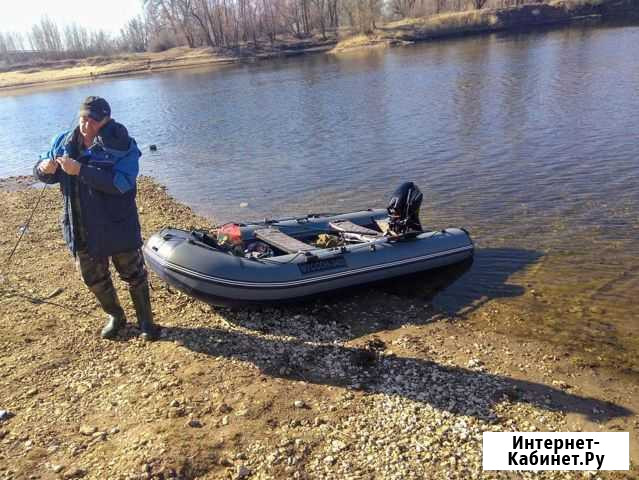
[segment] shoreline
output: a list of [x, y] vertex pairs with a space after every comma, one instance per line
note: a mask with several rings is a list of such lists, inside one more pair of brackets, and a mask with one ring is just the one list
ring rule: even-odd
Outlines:
[[541, 28], [560, 28], [577, 23], [597, 24], [607, 21], [622, 19], [639, 21], [639, 0], [596, 0], [581, 2], [577, 0], [556, 0], [550, 3], [532, 3], [499, 9], [485, 9], [443, 14], [420, 18], [409, 18], [389, 23], [380, 27], [372, 35], [359, 35], [339, 43], [332, 52], [339, 53], [361, 48], [380, 46], [399, 46], [458, 37], [464, 37], [501, 32], [531, 32]]
[[[534, 339], [525, 342], [502, 333], [523, 314], [505, 299], [494, 299], [451, 317], [436, 311], [427, 298], [399, 296], [392, 289], [373, 287], [342, 298], [257, 310], [214, 308], [169, 288], [152, 273], [152, 301], [157, 322], [166, 328], [161, 340], [147, 345], [137, 339], [133, 310], [122, 281], [114, 279], [130, 323], [116, 342], [97, 338], [103, 315], [75, 272], [57, 223], [61, 194], [54, 188], [48, 189], [39, 208], [0, 286], [0, 348], [4, 382], [0, 382], [0, 410], [8, 410], [14, 416], [0, 422], [0, 478], [10, 480], [30, 475], [96, 478], [237, 478], [242, 471], [252, 478], [476, 478], [505, 478], [498, 472], [481, 472], [481, 434], [485, 431], [630, 431], [631, 471], [599, 473], [599, 479], [633, 479], [639, 472], [639, 388], [634, 377], [617, 370], [580, 363], [561, 349]], [[165, 187], [147, 176], [139, 179], [138, 202], [144, 238], [166, 225], [187, 228], [208, 228], [212, 223], [168, 195]], [[6, 207], [0, 226], [8, 235], [0, 244], [0, 255], [6, 258], [40, 192], [31, 176], [0, 179], [0, 200]], [[584, 479], [579, 472], [538, 472], [539, 478]]]
[[457, 37], [463, 37], [498, 32], [534, 31], [539, 28], [558, 28], [575, 23], [597, 23], [618, 19], [639, 19], [639, 0], [594, 0], [584, 3], [577, 1], [557, 0], [549, 4], [536, 3], [494, 10], [486, 9], [406, 19], [385, 24], [369, 35], [356, 35], [340, 40], [336, 37], [324, 40], [314, 39], [301, 41], [283, 40], [272, 46], [263, 46], [258, 49], [240, 49], [240, 54], [235, 54], [231, 51], [217, 51], [209, 47], [194, 48], [178, 47], [158, 53], [121, 54], [110, 57], [94, 57], [78, 61], [71, 60], [47, 63], [16, 68], [0, 72], [0, 93], [87, 82], [104, 79], [149, 74], [174, 70], [251, 63], [269, 59], [321, 53], [338, 54], [360, 48], [393, 47]]
[[[94, 58], [78, 60], [76, 66], [56, 68], [55, 62], [51, 65], [45, 65], [42, 70], [37, 67], [26, 67], [22, 70], [17, 69], [0, 73], [0, 93], [79, 83], [83, 83], [110, 78], [127, 77], [171, 71], [249, 63], [275, 58], [283, 58], [307, 54], [327, 52], [334, 47], [336, 41], [318, 41], [305, 48], [284, 48], [261, 51], [255, 51], [249, 55], [233, 56], [221, 55], [206, 47], [192, 49], [185, 47], [178, 47], [159, 53], [147, 53], [123, 55], [116, 55], [112, 57], [97, 57], [97, 64], [93, 65]], [[284, 46], [295, 47], [289, 44]]]

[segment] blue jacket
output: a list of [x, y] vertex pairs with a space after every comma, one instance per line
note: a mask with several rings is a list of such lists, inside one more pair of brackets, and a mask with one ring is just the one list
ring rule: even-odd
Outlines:
[[[141, 154], [134, 139], [128, 136], [126, 128], [111, 119], [99, 132], [92, 146], [86, 151], [80, 148], [81, 138], [78, 129], [62, 133], [53, 138], [50, 150], [37, 162], [34, 168], [34, 176], [41, 181], [50, 184], [59, 183], [64, 202], [63, 216], [61, 221], [64, 238], [71, 252], [75, 254], [78, 247], [78, 234], [74, 231], [75, 225], [72, 205], [74, 188], [78, 188], [80, 203], [80, 214], [86, 237], [86, 247], [91, 257], [106, 257], [114, 254], [137, 249], [142, 245], [141, 231], [135, 199], [136, 195], [136, 180], [139, 170], [139, 158]], [[67, 175], [60, 167], [53, 175], [42, 174], [38, 169], [40, 162], [66, 154], [82, 163], [79, 174], [75, 176]]]

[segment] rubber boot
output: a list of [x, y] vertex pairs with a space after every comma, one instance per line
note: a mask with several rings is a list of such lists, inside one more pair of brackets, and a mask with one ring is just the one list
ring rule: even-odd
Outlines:
[[115, 289], [112, 287], [104, 291], [94, 292], [94, 293], [102, 308], [108, 314], [108, 319], [101, 333], [101, 337], [107, 339], [111, 339], [115, 338], [119, 330], [126, 325], [126, 320], [124, 312], [119, 302]]
[[130, 292], [138, 321], [139, 328], [141, 332], [141, 338], [144, 340], [151, 341], [156, 340], [159, 336], [159, 330], [153, 322], [153, 316], [150, 299], [150, 295], [148, 282], [145, 282], [137, 286], [130, 288]]

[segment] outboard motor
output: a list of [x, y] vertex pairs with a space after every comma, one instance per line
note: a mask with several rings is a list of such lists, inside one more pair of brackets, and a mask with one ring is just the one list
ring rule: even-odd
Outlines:
[[423, 195], [417, 186], [412, 182], [404, 182], [392, 195], [387, 208], [390, 217], [389, 226], [391, 231], [397, 234], [404, 234], [411, 231], [421, 232], [422, 228], [419, 218], [419, 210], [423, 199]]

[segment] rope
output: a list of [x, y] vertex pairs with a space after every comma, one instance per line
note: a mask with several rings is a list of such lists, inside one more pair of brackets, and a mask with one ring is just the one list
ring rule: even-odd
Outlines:
[[32, 303], [37, 304], [46, 304], [58, 307], [75, 313], [79, 313], [83, 315], [88, 316], [95, 318], [101, 318], [92, 313], [88, 312], [65, 305], [60, 303], [52, 302], [42, 298], [34, 297], [27, 295], [15, 290], [9, 289], [0, 288], [0, 292], [7, 295], [7, 297], [16, 297], [21, 298], [27, 300]]
[[[31, 211], [30, 215], [24, 225], [22, 226], [20, 235], [7, 259], [3, 267], [3, 272], [8, 267], [11, 262], [12, 258], [24, 235], [27, 230], [34, 215], [38, 207], [46, 189], [48, 185], [45, 183], [39, 194], [36, 204]], [[2, 278], [4, 277], [2, 274]]]

